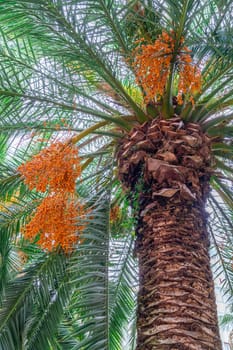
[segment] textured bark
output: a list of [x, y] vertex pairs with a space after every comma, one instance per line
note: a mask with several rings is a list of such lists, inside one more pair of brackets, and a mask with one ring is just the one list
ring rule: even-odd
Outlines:
[[138, 341], [137, 350], [222, 350], [219, 334], [213, 282], [208, 252], [209, 242], [208, 233], [206, 227], [205, 201], [209, 191], [209, 181], [211, 170], [211, 154], [210, 150], [211, 140], [201, 131], [199, 125], [189, 123], [186, 126], [178, 116], [169, 120], [153, 120], [135, 128], [122, 140], [118, 153], [119, 177], [128, 193], [137, 216], [137, 230], [136, 251], [139, 259], [140, 283], [138, 298]]
[[170, 202], [162, 205], [158, 203], [139, 220], [137, 247], [140, 270], [140, 283], [138, 317], [138, 350], [157, 349], [162, 350], [174, 349], [192, 350], [217, 350], [221, 349], [218, 330], [214, 289], [208, 254], [209, 241], [205, 225], [203, 209], [195, 205], [184, 205]]

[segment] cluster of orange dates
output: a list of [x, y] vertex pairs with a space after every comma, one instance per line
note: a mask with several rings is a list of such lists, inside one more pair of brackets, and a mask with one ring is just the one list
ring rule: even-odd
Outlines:
[[79, 235], [83, 230], [85, 225], [78, 221], [78, 218], [83, 218], [85, 214], [85, 210], [82, 204], [76, 201], [74, 196], [75, 188], [75, 181], [81, 174], [80, 160], [78, 154], [78, 150], [73, 145], [68, 143], [57, 142], [44, 149], [38, 154], [34, 156], [31, 160], [18, 167], [18, 171], [23, 177], [25, 182], [30, 189], [36, 189], [37, 191], [44, 192], [48, 191], [48, 196], [43, 199], [41, 203], [37, 208], [31, 220], [23, 229], [24, 236], [30, 240], [34, 240], [39, 234], [39, 239], [37, 242], [42, 248], [50, 251], [59, 246], [66, 252], [70, 251], [79, 239]]
[[[174, 32], [169, 33], [163, 32], [162, 33], [153, 44], [142, 44], [137, 47], [134, 53], [135, 58], [133, 64], [136, 74], [136, 81], [143, 89], [145, 93], [145, 102], [153, 101], [155, 97], [158, 99], [162, 97], [165, 91], [168, 78], [171, 72], [172, 64], [171, 65], [173, 58], [174, 60], [175, 46]], [[192, 61], [190, 54], [190, 50], [185, 46], [183, 44], [184, 40], [183, 37], [180, 41], [179, 47], [177, 51], [173, 67], [176, 71], [179, 78], [178, 83], [178, 91], [177, 100], [179, 104], [183, 104], [183, 98], [186, 94], [193, 103], [193, 95], [201, 89], [201, 75], [200, 71]], [[142, 38], [139, 42], [143, 42]]]

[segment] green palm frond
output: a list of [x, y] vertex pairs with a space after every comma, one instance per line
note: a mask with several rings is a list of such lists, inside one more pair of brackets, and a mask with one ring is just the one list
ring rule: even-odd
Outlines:
[[136, 263], [133, 257], [134, 238], [130, 232], [131, 237], [127, 236], [120, 240], [118, 239], [112, 239], [112, 248], [110, 252], [111, 255], [110, 260], [111, 264], [110, 269], [110, 295], [109, 302], [110, 324], [110, 348], [115, 349], [121, 349], [123, 345], [122, 341], [125, 337], [125, 342], [127, 341], [129, 347], [133, 338], [135, 340], [136, 334], [131, 326], [130, 326], [136, 316], [136, 299], [138, 284], [137, 278], [138, 274], [136, 267]]
[[213, 244], [213, 260], [214, 264], [213, 269], [215, 277], [220, 277], [223, 282], [222, 287], [223, 291], [227, 298], [229, 303], [233, 304], [233, 277], [232, 264], [232, 260], [233, 232], [233, 228], [232, 221], [233, 213], [232, 209], [228, 209], [223, 202], [216, 193], [210, 196], [209, 204], [211, 211], [209, 223], [209, 227], [211, 234], [211, 240]]
[[[90, 203], [92, 210], [90, 214], [90, 221], [82, 237], [84, 241], [70, 259], [70, 265], [69, 269], [71, 277], [70, 281], [76, 288], [66, 312], [66, 316], [58, 332], [57, 340], [58, 348], [65, 349], [121, 349], [123, 340], [127, 333], [128, 324], [135, 314], [137, 281], [136, 263], [133, 256], [133, 243], [134, 239], [132, 235], [133, 225], [132, 219], [127, 226], [121, 226], [118, 222], [118, 232], [111, 233], [111, 225], [109, 223], [109, 215], [111, 200], [111, 188], [114, 183], [111, 178], [111, 174], [108, 175], [106, 170], [100, 179], [98, 173], [95, 178], [90, 178], [88, 187], [81, 185], [79, 191], [86, 195], [91, 190], [94, 197], [90, 198]], [[101, 182], [105, 183], [105, 190], [100, 186]], [[103, 189], [100, 192], [98, 186]], [[87, 193], [84, 189], [90, 189]]]
[[0, 302], [1, 304], [3, 298], [6, 294], [6, 286], [7, 284], [11, 279], [18, 271], [18, 270], [22, 268], [22, 266], [19, 255], [14, 243], [12, 241], [11, 237], [7, 231], [8, 230], [0, 230], [0, 255], [1, 259], [0, 268]]
[[211, 183], [213, 187], [218, 193], [221, 198], [231, 210], [233, 207], [233, 199], [232, 192], [228, 183], [225, 182], [225, 183], [216, 177], [213, 177]]
[[69, 272], [66, 266], [63, 271], [58, 261], [54, 267], [54, 276], [51, 280], [54, 285], [48, 287], [48, 295], [43, 291], [43, 295], [37, 294], [37, 298], [39, 298], [39, 302], [34, 307], [33, 314], [27, 322], [26, 328], [25, 347], [27, 349], [50, 349], [56, 342], [56, 335], [58, 326], [64, 316], [64, 310], [72, 295], [72, 286], [69, 282]]
[[232, 328], [233, 320], [233, 314], [229, 313], [226, 314], [220, 317], [220, 323], [221, 327], [226, 328], [230, 327], [230, 329]]
[[[73, 102], [69, 96], [88, 96], [87, 86], [91, 83], [92, 88], [107, 83], [121, 99], [127, 102], [130, 107], [135, 111], [139, 119], [146, 117], [128, 93], [119, 77], [129, 75], [133, 78], [124, 61], [124, 54], [130, 55], [132, 50], [132, 39], [127, 33], [128, 19], [139, 14], [141, 9], [143, 21], [149, 25], [151, 20], [148, 13], [152, 13], [159, 18], [164, 14], [168, 21], [170, 29], [176, 30], [178, 34], [177, 41], [182, 36], [187, 36], [187, 44], [193, 49], [196, 56], [201, 58], [204, 54], [195, 50], [195, 42], [203, 42], [203, 49], [208, 59], [208, 65], [212, 70], [214, 77], [210, 73], [206, 75], [206, 82], [208, 89], [204, 84], [202, 94], [204, 99], [200, 100], [201, 109], [197, 108], [193, 113], [191, 107], [184, 112], [184, 116], [197, 121], [210, 116], [218, 110], [220, 105], [227, 102], [227, 97], [233, 94], [229, 91], [215, 103], [212, 99], [220, 92], [225, 80], [230, 81], [232, 74], [232, 63], [231, 46], [226, 44], [226, 38], [231, 38], [231, 23], [224, 15], [224, 27], [222, 23], [223, 13], [218, 5], [205, 1], [201, 6], [198, 0], [183, 0], [177, 5], [174, 1], [160, 2], [144, 2], [140, 4], [134, 1], [130, 2], [125, 6], [120, 1], [117, 5], [110, 1], [79, 2], [68, 4], [66, 10], [61, 6], [48, 2], [29, 2], [23, 3], [15, 9], [14, 0], [2, 5], [5, 10], [2, 15], [3, 23], [8, 23], [10, 17], [16, 16], [17, 20], [8, 28], [2, 31], [3, 38], [9, 39], [9, 30], [17, 33], [19, 29], [19, 23], [28, 22], [27, 45], [33, 51], [37, 43], [44, 44], [42, 53], [47, 56], [44, 62], [40, 59], [41, 52], [30, 52], [30, 57], [37, 58], [35, 67], [32, 59], [28, 68], [31, 81], [29, 86], [33, 86], [32, 80], [38, 81], [40, 75], [44, 81], [53, 82], [54, 87], [52, 91], [44, 90], [40, 86], [40, 94], [24, 92], [20, 83], [19, 88], [20, 92], [2, 90], [8, 98], [24, 100], [29, 107], [35, 109], [35, 103], [40, 114], [53, 110], [56, 115], [68, 113], [70, 120], [72, 111], [77, 115], [83, 114], [89, 117], [100, 118], [111, 120], [112, 114], [108, 115], [91, 107], [87, 108], [77, 100], [79, 107], [74, 108]], [[218, 53], [208, 47], [210, 38], [214, 38], [219, 44]], [[84, 27], [75, 22], [70, 16], [78, 11], [80, 5], [82, 9], [79, 15], [79, 23], [84, 23]], [[222, 4], [224, 13], [232, 6], [229, 1]], [[98, 110], [101, 104], [93, 95], [92, 98], [93, 102], [98, 105]], [[220, 45], [222, 39], [226, 49], [222, 52]], [[51, 34], [44, 34], [48, 24]], [[61, 79], [67, 67], [67, 78]], [[171, 99], [171, 88], [168, 88], [168, 99]], [[20, 34], [26, 43], [25, 34], [20, 30]], [[62, 88], [62, 97], [58, 94], [60, 84]], [[215, 92], [211, 91], [211, 96], [208, 95], [208, 90], [213, 87]], [[71, 75], [73, 65], [77, 74]], [[14, 60], [15, 53], [11, 54], [10, 61]], [[218, 75], [213, 67], [215, 63], [218, 69]], [[193, 29], [197, 25], [199, 29], [199, 36], [197, 35], [198, 31]], [[60, 57], [62, 57], [62, 67], [59, 68]], [[212, 26], [213, 16], [216, 24]], [[11, 15], [5, 13], [11, 9]], [[17, 65], [22, 64], [18, 58]], [[104, 109], [109, 108], [105, 102]], [[5, 44], [9, 52], [9, 44]], [[87, 79], [91, 73], [92, 79]], [[201, 17], [204, 12], [206, 17]], [[31, 22], [33, 17], [36, 22]], [[65, 95], [69, 98], [64, 100]], [[26, 81], [24, 76], [23, 83]]]
[[1, 321], [1, 330], [0, 345], [1, 349], [42, 349], [40, 348], [49, 349], [49, 343], [53, 338], [59, 322], [63, 314], [63, 307], [69, 299], [69, 295], [68, 288], [64, 291], [68, 276], [67, 274], [65, 260], [63, 256], [58, 254], [52, 254], [49, 256], [43, 254], [38, 262], [29, 265], [27, 269], [23, 270], [14, 278], [9, 282], [6, 288], [6, 297], [3, 301], [0, 315]]
[[[108, 217], [109, 207], [105, 207], [93, 212], [94, 222], [89, 224], [87, 232], [84, 235], [85, 241], [80, 247], [73, 259], [72, 269], [71, 272], [74, 276], [74, 281], [78, 286], [77, 290], [72, 299], [70, 307], [74, 312], [74, 316], [76, 320], [74, 327], [73, 337], [79, 340], [75, 349], [87, 349], [92, 347], [96, 349], [108, 349], [108, 296], [107, 292], [108, 280], [108, 260], [109, 236], [106, 235], [108, 227]], [[104, 195], [103, 200], [105, 200], [107, 205], [110, 203]]]
[[[43, 4], [43, 2], [36, 4], [32, 2], [31, 5], [27, 2], [18, 7], [16, 11], [21, 22], [23, 16], [27, 19], [27, 15], [34, 19], [34, 25], [38, 34], [35, 37], [34, 32], [29, 29], [28, 33], [36, 44], [38, 35], [41, 45], [44, 40], [44, 49], [50, 57], [55, 57], [57, 61], [62, 57], [62, 63], [67, 65], [75, 63], [77, 71], [86, 72], [90, 70], [96, 72], [98, 80], [103, 80], [107, 83], [115, 90], [119, 97], [128, 103], [130, 107], [138, 113], [139, 117], [144, 115], [141, 109], [135, 103], [128, 94], [120, 82], [118, 77], [122, 70], [118, 61], [119, 57], [112, 54], [113, 48], [108, 36], [108, 28], [104, 22], [94, 21], [93, 17], [98, 16], [103, 19], [103, 11], [112, 12], [109, 8], [104, 6], [105, 2], [99, 2], [99, 6], [95, 12], [89, 10], [94, 7], [87, 2], [83, 4], [82, 12], [79, 16], [79, 20], [75, 22], [70, 21], [71, 16], [74, 16], [78, 7], [70, 4], [67, 9], [68, 13], [66, 14], [63, 8], [52, 3]], [[112, 23], [113, 17], [110, 13], [110, 23], [107, 23], [111, 30], [117, 27], [117, 23]], [[99, 27], [101, 23], [101, 31], [106, 34], [100, 36], [100, 40], [98, 40], [95, 32], [99, 32]], [[5, 9], [10, 9], [14, 12], [14, 2], [9, 2]], [[39, 37], [40, 30], [36, 24], [39, 22], [43, 23], [42, 28], [42, 36]], [[83, 27], [78, 24], [82, 20], [85, 24], [87, 32], [83, 31]], [[47, 28], [52, 35], [44, 36], [44, 29]], [[102, 53], [103, 46], [109, 47], [110, 55], [105, 49]], [[83, 85], [82, 81], [78, 82]]]

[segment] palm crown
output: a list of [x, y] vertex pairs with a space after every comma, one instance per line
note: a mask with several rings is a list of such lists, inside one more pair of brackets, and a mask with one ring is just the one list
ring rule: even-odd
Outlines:
[[[0, 1], [1, 36], [0, 65], [1, 129], [2, 133], [1, 148], [4, 160], [1, 165], [1, 196], [4, 203], [0, 219], [1, 241], [1, 307], [0, 344], [2, 349], [120, 349], [126, 332], [126, 323], [130, 323], [128, 349], [135, 349], [135, 296], [137, 283], [136, 264], [133, 256], [134, 242], [133, 230], [138, 224], [138, 198], [141, 189], [138, 180], [138, 165], [141, 171], [141, 162], [155, 171], [167, 162], [175, 167], [176, 149], [164, 150], [161, 157], [148, 161], [148, 154], [137, 153], [135, 161], [135, 150], [153, 154], [147, 143], [152, 123], [158, 123], [163, 137], [181, 139], [179, 131], [197, 127], [202, 147], [206, 136], [208, 140], [201, 160], [189, 154], [189, 162], [178, 165], [183, 166], [200, 161], [215, 194], [208, 194], [208, 201], [214, 221], [222, 224], [218, 231], [210, 224], [214, 255], [218, 252], [217, 271], [224, 273], [225, 289], [232, 294], [231, 258], [232, 226], [230, 218], [233, 200], [230, 188], [232, 179], [232, 141], [233, 49], [231, 40], [233, 31], [231, 17], [232, 1], [200, 1], [194, 0], [170, 1], [50, 0]], [[75, 191], [70, 190], [68, 196], [79, 198], [80, 206], [85, 204], [86, 216], [79, 226], [80, 237], [76, 239], [77, 248], [63, 254], [60, 249], [46, 253], [34, 243], [39, 241], [35, 231], [33, 242], [25, 241], [21, 234], [31, 215], [47, 195], [28, 188], [23, 181], [20, 165], [58, 139], [78, 147], [83, 181], [77, 181]], [[190, 196], [197, 198], [203, 189], [196, 189], [178, 183], [156, 188], [159, 197], [193, 200]], [[188, 148], [197, 140], [197, 131], [189, 131]], [[27, 263], [22, 267], [21, 254], [27, 256]], [[19, 144], [19, 149], [12, 151]]]

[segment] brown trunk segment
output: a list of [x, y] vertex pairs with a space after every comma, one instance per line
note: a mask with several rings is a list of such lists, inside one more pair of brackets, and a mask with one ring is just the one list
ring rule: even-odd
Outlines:
[[202, 132], [197, 124], [185, 124], [178, 116], [168, 120], [157, 119], [134, 128], [121, 142], [118, 152], [119, 177], [125, 188], [129, 190], [129, 196], [134, 207], [136, 206], [137, 228], [136, 251], [139, 259], [140, 283], [138, 298], [138, 341], [137, 350], [222, 350], [218, 327], [213, 281], [208, 253], [209, 241], [206, 225], [205, 201], [209, 191], [209, 181], [211, 169], [211, 140]]
[[166, 350], [221, 350], [218, 330], [214, 289], [208, 253], [209, 242], [204, 220], [202, 209], [192, 205], [184, 205], [170, 202], [165, 205], [158, 204], [144, 215], [139, 222], [137, 245], [140, 271], [140, 289], [138, 299], [139, 303], [138, 314], [138, 350], [149, 350], [153, 349]]

